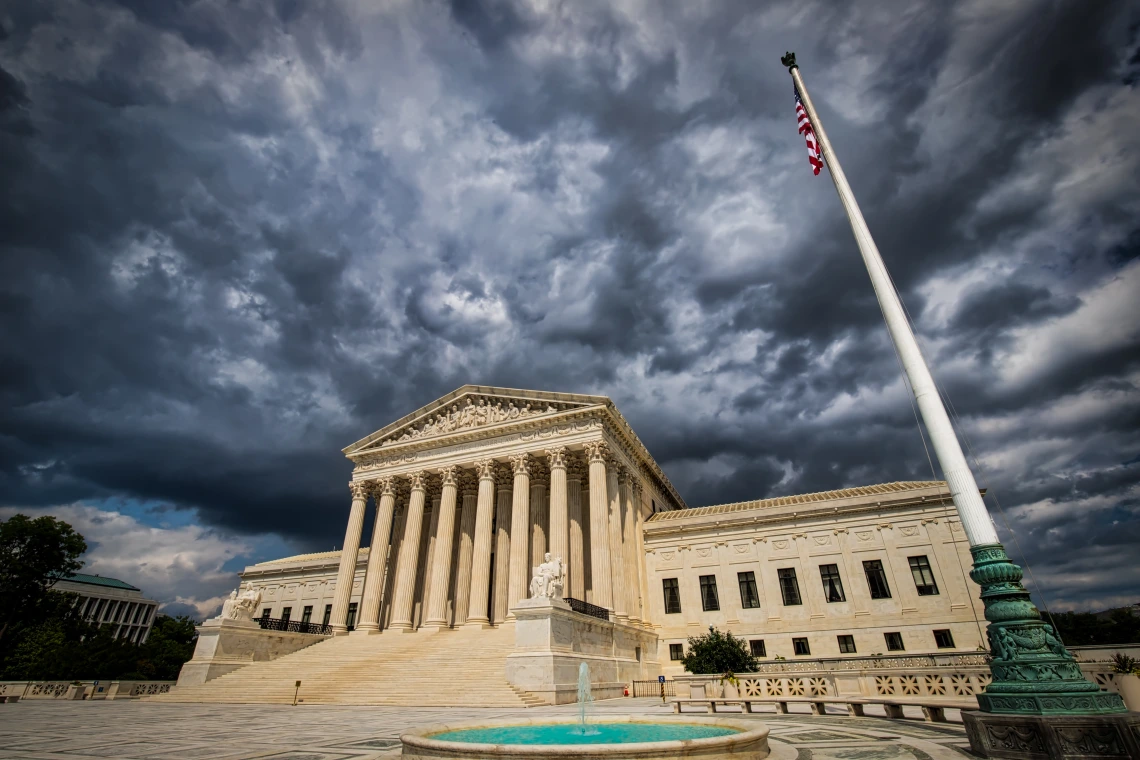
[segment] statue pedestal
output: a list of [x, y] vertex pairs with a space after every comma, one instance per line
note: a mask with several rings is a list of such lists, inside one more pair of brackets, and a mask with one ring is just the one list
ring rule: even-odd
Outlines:
[[975, 711], [961, 711], [972, 751], [983, 757], [1017, 760], [1033, 760], [1091, 758], [1140, 758], [1140, 713], [1126, 713], [1075, 715], [1032, 715], [998, 714]]
[[201, 684], [255, 662], [272, 660], [328, 638], [323, 635], [264, 630], [252, 619], [232, 619], [219, 617], [204, 621], [197, 629], [199, 635], [192, 658], [184, 664], [179, 674], [176, 688]]
[[515, 652], [507, 657], [506, 676], [509, 683], [519, 689], [533, 694], [551, 705], [576, 702], [579, 666], [585, 662], [589, 669], [593, 696], [597, 699], [620, 697], [631, 681], [653, 679], [661, 672], [657, 658], [657, 637], [655, 633], [630, 625], [603, 620], [575, 612], [561, 598], [533, 598], [518, 602], [511, 610], [515, 617]]

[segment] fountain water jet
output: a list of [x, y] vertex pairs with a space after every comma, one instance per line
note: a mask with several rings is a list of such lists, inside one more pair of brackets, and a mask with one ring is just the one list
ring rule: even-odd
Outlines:
[[579, 710], [579, 734], [584, 735], [598, 735], [599, 731], [589, 728], [587, 722], [588, 713], [593, 702], [589, 673], [588, 663], [582, 662], [579, 668], [579, 674], [577, 688], [577, 702]]

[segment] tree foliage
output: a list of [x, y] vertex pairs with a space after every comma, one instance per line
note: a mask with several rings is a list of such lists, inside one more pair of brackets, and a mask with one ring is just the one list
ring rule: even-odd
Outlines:
[[1133, 615], [1126, 609], [1117, 609], [1105, 614], [1070, 612], [1054, 613], [1049, 616], [1062, 640], [1066, 646], [1108, 645], [1133, 643], [1140, 640], [1140, 616]]
[[0, 642], [16, 628], [36, 625], [53, 616], [58, 610], [58, 599], [49, 594], [50, 587], [57, 581], [79, 570], [83, 565], [78, 559], [86, 550], [86, 541], [68, 524], [49, 516], [32, 519], [20, 513], [7, 520], [0, 520]]
[[695, 674], [720, 674], [728, 672], [757, 672], [758, 664], [743, 640], [735, 638], [729, 633], [722, 633], [710, 625], [708, 634], [689, 638], [687, 652], [680, 662], [686, 671]]

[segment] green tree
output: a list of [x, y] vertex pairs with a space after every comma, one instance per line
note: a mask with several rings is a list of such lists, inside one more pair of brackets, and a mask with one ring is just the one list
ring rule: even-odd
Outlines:
[[147, 641], [141, 647], [137, 664], [136, 673], [148, 679], [163, 680], [175, 680], [183, 664], [192, 657], [197, 637], [194, 620], [186, 616], [173, 617], [160, 615], [156, 619]]
[[0, 643], [15, 626], [32, 626], [44, 621], [58, 608], [58, 599], [49, 595], [50, 588], [57, 581], [80, 569], [82, 565], [78, 558], [87, 550], [85, 540], [68, 524], [48, 516], [32, 519], [20, 513], [5, 521], [0, 520]]
[[751, 654], [743, 640], [735, 638], [729, 633], [722, 633], [710, 625], [708, 634], [688, 638], [688, 650], [681, 662], [686, 671], [695, 674], [721, 674], [727, 672], [756, 672], [759, 664]]

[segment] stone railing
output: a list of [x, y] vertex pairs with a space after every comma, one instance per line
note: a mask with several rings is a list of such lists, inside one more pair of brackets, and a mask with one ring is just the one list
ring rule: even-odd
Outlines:
[[80, 681], [0, 681], [0, 698], [71, 700], [132, 699], [168, 692], [175, 683], [170, 681], [109, 681], [84, 680]]
[[[971, 701], [992, 681], [986, 654], [942, 654], [884, 657], [867, 657], [761, 662], [757, 673], [737, 673], [738, 687], [722, 683], [719, 675], [675, 675], [678, 696], [686, 696], [690, 685], [703, 684], [709, 696], [792, 697], [815, 696], [916, 697], [942, 700]], [[1109, 662], [1080, 662], [1086, 677], [1100, 685], [1103, 690], [1118, 691]]]
[[606, 608], [594, 605], [584, 601], [569, 597], [565, 597], [564, 600], [570, 606], [573, 611], [603, 620], [609, 620], [609, 612]]

